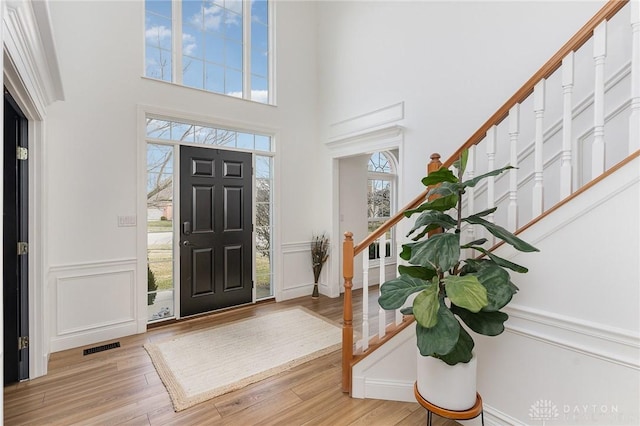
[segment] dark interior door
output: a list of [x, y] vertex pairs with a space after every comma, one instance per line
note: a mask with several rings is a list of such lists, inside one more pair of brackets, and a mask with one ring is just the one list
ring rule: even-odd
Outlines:
[[180, 248], [180, 316], [187, 316], [252, 302], [252, 158], [250, 153], [245, 153], [197, 147], [181, 146], [180, 151], [180, 219], [181, 223]]
[[28, 246], [20, 243], [28, 243], [28, 162], [23, 150], [18, 156], [19, 148], [27, 148], [27, 120], [7, 91], [4, 91], [4, 124], [3, 205], [3, 264], [4, 376], [4, 385], [28, 378], [29, 371], [28, 354]]

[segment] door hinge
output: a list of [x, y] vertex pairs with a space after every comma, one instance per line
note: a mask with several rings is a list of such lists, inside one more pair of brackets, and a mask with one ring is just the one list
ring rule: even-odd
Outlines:
[[18, 242], [17, 247], [17, 254], [20, 255], [24, 255], [28, 254], [29, 250], [29, 246], [28, 242]]
[[29, 347], [29, 337], [27, 336], [22, 336], [18, 338], [18, 350], [21, 350]]
[[28, 160], [28, 148], [18, 146], [16, 149], [16, 155], [18, 160]]

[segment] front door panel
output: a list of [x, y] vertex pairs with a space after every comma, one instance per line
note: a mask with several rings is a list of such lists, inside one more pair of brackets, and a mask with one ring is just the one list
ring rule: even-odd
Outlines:
[[251, 154], [213, 149], [183, 146], [180, 151], [181, 173], [180, 198], [181, 242], [180, 256], [181, 274], [181, 316], [187, 316], [252, 302], [251, 262], [252, 244], [251, 208], [252, 204]]

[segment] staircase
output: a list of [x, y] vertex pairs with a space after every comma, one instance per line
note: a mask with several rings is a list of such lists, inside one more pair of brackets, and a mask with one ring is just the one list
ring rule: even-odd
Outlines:
[[[638, 313], [640, 270], [639, 225], [640, 211], [640, 8], [638, 0], [616, 1], [610, 1], [459, 148], [444, 164], [435, 153], [428, 168], [450, 167], [463, 149], [470, 150], [465, 180], [508, 164], [519, 167], [469, 190], [469, 201], [464, 207], [466, 215], [498, 206], [492, 221], [520, 235], [542, 251], [523, 260], [531, 272], [511, 278], [521, 289], [508, 308], [507, 333], [495, 338], [474, 335], [479, 362], [478, 386], [485, 402], [486, 424], [519, 424], [556, 419], [579, 424], [596, 419], [606, 424], [638, 421], [640, 393], [640, 317]], [[369, 307], [362, 305], [362, 328], [355, 331], [364, 338], [354, 341], [351, 295], [355, 256], [373, 244], [385, 247], [385, 233], [393, 226], [399, 239], [410, 227], [402, 212], [423, 203], [426, 190], [358, 245], [348, 232], [343, 247], [345, 289], [343, 328], [343, 390], [354, 397], [413, 401], [416, 350], [413, 318], [378, 311], [379, 324], [369, 325]], [[467, 241], [489, 236], [470, 226], [461, 231]], [[517, 260], [518, 253], [506, 246], [493, 247], [499, 256]], [[536, 418], [540, 404], [554, 408], [546, 418]], [[363, 272], [368, 273], [368, 256], [363, 256]], [[380, 262], [380, 277], [385, 277], [384, 262]], [[363, 286], [363, 300], [368, 300], [368, 287]]]

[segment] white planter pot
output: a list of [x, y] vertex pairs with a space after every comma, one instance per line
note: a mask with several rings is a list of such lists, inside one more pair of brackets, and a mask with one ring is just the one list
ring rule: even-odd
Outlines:
[[474, 406], [476, 399], [476, 382], [477, 360], [475, 354], [469, 363], [461, 363], [451, 366], [440, 360], [433, 357], [424, 357], [417, 351], [417, 379], [418, 391], [423, 398], [432, 404], [445, 409], [460, 411], [466, 410]]

